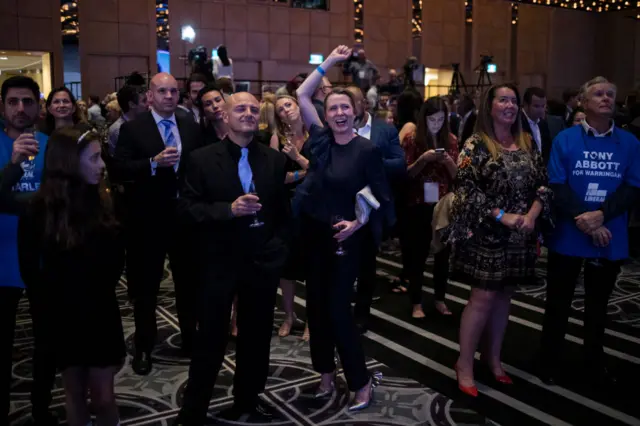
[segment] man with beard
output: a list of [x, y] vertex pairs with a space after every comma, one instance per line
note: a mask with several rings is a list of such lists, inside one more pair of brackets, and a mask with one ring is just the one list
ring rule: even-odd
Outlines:
[[176, 423], [192, 426], [204, 425], [213, 389], [220, 370], [228, 341], [230, 312], [234, 296], [238, 296], [238, 336], [236, 346], [236, 369], [234, 379], [234, 406], [218, 414], [218, 418], [231, 421], [268, 423], [273, 411], [257, 395], [264, 390], [269, 370], [269, 355], [275, 303], [281, 268], [286, 260], [290, 218], [289, 198], [285, 185], [285, 156], [259, 142], [255, 136], [259, 120], [259, 102], [250, 93], [238, 93], [229, 97], [225, 106], [224, 120], [228, 127], [228, 135], [219, 143], [207, 146], [192, 155], [182, 193], [181, 212], [194, 225], [198, 236], [196, 244], [201, 268], [199, 279], [198, 331], [182, 408]]
[[[355, 103], [356, 110], [355, 133], [369, 140], [381, 150], [386, 176], [390, 183], [399, 182], [406, 174], [406, 165], [404, 152], [399, 143], [399, 138], [397, 130], [382, 120], [373, 118], [366, 110], [366, 100], [362, 91], [357, 87], [351, 86], [346, 89], [352, 93]], [[367, 332], [369, 314], [375, 288], [376, 274], [376, 261], [377, 249], [370, 227], [364, 227], [365, 237], [368, 241], [362, 245], [366, 248], [362, 253], [361, 268], [358, 280], [356, 303], [354, 314], [361, 333]]]
[[[42, 133], [33, 131], [39, 115], [40, 90], [38, 84], [29, 77], [16, 76], [8, 79], [2, 84], [1, 93], [5, 119], [4, 128], [0, 128], [0, 168], [5, 168], [4, 178], [11, 181], [13, 192], [30, 193], [38, 190], [43, 171], [48, 137]], [[16, 216], [0, 215], [0, 307], [0, 368], [4, 370], [2, 374], [0, 396], [1, 416], [6, 419], [8, 413], [11, 376], [13, 343], [17, 309], [24, 287], [19, 270], [17, 250], [17, 230], [18, 220]], [[48, 412], [55, 375], [55, 361], [49, 353], [50, 343], [47, 338], [47, 326], [38, 315], [47, 302], [39, 299], [32, 289], [26, 289], [31, 310], [34, 339], [33, 374], [34, 381], [31, 394], [33, 420], [37, 424], [49, 424], [56, 423], [55, 418]]]

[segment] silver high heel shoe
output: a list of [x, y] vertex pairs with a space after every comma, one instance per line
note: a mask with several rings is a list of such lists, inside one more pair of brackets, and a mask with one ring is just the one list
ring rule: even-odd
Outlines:
[[318, 387], [314, 396], [315, 399], [321, 399], [329, 396], [333, 394], [336, 388], [336, 375], [334, 372], [333, 379], [331, 382], [330, 387], [329, 389], [324, 389], [320, 386]]
[[377, 371], [371, 376], [370, 381], [369, 398], [363, 401], [359, 401], [354, 397], [352, 404], [348, 408], [348, 412], [356, 412], [361, 411], [366, 409], [370, 406], [373, 401], [374, 389], [379, 385], [381, 381], [383, 376], [381, 372]]

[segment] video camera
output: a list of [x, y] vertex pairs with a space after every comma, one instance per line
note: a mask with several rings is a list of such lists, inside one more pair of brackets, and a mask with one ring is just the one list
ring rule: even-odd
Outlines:
[[188, 54], [188, 62], [191, 68], [191, 73], [203, 74], [204, 75], [213, 78], [212, 72], [213, 66], [212, 61], [208, 59], [207, 50], [204, 46], [200, 45], [190, 50]]

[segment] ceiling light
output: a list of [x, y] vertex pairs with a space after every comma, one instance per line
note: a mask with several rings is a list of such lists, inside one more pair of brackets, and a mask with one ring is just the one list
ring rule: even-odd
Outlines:
[[0, 60], [8, 60], [8, 57], [4, 56], [2, 56], [1, 55]]

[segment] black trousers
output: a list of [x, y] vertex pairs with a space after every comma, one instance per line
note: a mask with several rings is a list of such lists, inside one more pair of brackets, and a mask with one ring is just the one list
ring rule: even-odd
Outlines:
[[334, 232], [328, 224], [305, 218], [302, 226], [303, 240], [308, 246], [313, 248], [308, 257], [307, 302], [307, 310], [310, 339], [311, 356], [314, 369], [320, 373], [330, 373], [336, 369], [334, 357], [336, 348], [343, 366], [349, 389], [355, 391], [366, 385], [369, 379], [361, 337], [357, 329], [351, 309], [351, 301], [353, 293], [353, 284], [360, 269], [360, 257], [362, 246], [362, 228], [342, 244], [347, 253], [344, 257], [335, 255], [337, 245], [334, 238]]
[[549, 367], [557, 363], [558, 352], [563, 345], [574, 292], [577, 279], [584, 263], [585, 308], [584, 313], [584, 353], [589, 365], [596, 367], [603, 367], [604, 361], [603, 344], [609, 298], [620, 270], [620, 262], [614, 262], [604, 259], [600, 259], [601, 266], [594, 265], [589, 259], [567, 256], [549, 251], [547, 277], [547, 289], [542, 337], [542, 359], [544, 364]]
[[269, 374], [270, 349], [277, 289], [279, 282], [279, 271], [267, 271], [256, 269], [250, 260], [241, 263], [225, 262], [218, 259], [219, 264], [217, 273], [208, 276], [198, 294], [198, 326], [194, 349], [189, 370], [189, 380], [180, 414], [180, 421], [186, 425], [204, 425], [214, 386], [223, 362], [228, 340], [230, 316], [234, 295], [238, 296], [238, 313], [237, 317], [238, 335], [236, 342], [236, 365], [233, 392], [235, 405], [248, 409], [254, 408], [258, 400], [258, 394], [263, 391]]
[[[413, 305], [422, 304], [422, 287], [426, 281], [424, 275], [425, 263], [429, 255], [432, 237], [432, 221], [435, 204], [421, 204], [410, 206], [404, 206], [398, 213], [399, 235], [405, 276], [409, 282], [409, 296]], [[447, 248], [434, 255], [434, 291], [436, 301], [444, 301], [449, 271], [449, 258], [450, 250]]]
[[2, 411], [0, 414], [0, 425], [8, 425], [8, 419], [10, 403], [10, 393], [12, 373], [12, 353], [15, 334], [16, 316], [18, 304], [23, 292], [23, 288], [9, 287], [0, 287], [0, 367], [3, 371], [0, 377], [0, 383], [3, 383], [0, 393], [0, 404]]
[[165, 260], [168, 254], [173, 278], [177, 313], [180, 327], [183, 349], [189, 350], [192, 348], [196, 325], [195, 307], [196, 299], [195, 265], [194, 256], [193, 229], [180, 225], [172, 208], [164, 217], [137, 217], [131, 213], [129, 217], [127, 264], [127, 272], [129, 295], [133, 305], [136, 330], [134, 339], [136, 350], [149, 353], [154, 349], [157, 335], [156, 312], [157, 298], [161, 281], [163, 277]]
[[359, 231], [361, 234], [361, 243], [360, 268], [359, 272], [354, 313], [357, 322], [367, 322], [369, 315], [373, 297], [375, 291], [377, 262], [376, 259], [378, 252], [378, 248], [375, 243], [373, 235], [369, 226], [366, 226]]
[[[27, 296], [29, 301], [34, 343], [33, 363], [32, 372], [33, 381], [31, 392], [32, 415], [36, 421], [48, 416], [48, 408], [52, 399], [52, 390], [54, 385], [56, 372], [55, 356], [52, 351], [53, 345], [51, 338], [52, 334], [49, 330], [46, 311], [49, 307], [46, 300], [33, 291], [27, 289]], [[12, 355], [15, 333], [17, 307], [23, 292], [23, 288], [9, 287], [0, 287], [0, 364], [4, 370], [3, 376], [6, 386], [0, 393], [0, 404], [5, 412], [1, 415], [3, 419], [0, 424], [5, 424], [9, 412], [12, 363]]]

